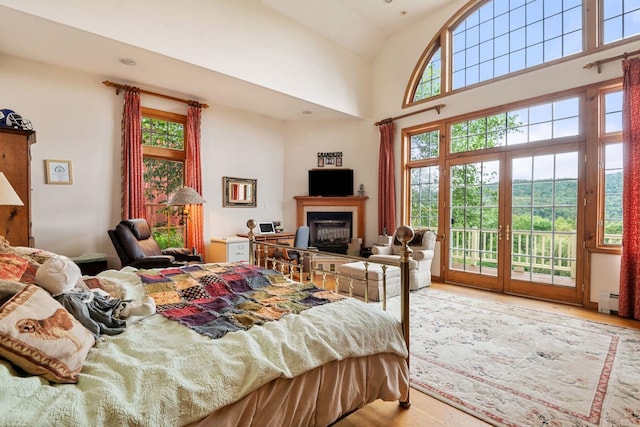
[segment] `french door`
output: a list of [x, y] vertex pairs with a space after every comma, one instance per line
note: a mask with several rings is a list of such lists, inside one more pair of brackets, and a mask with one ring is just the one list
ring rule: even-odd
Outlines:
[[580, 304], [582, 295], [582, 228], [583, 209], [579, 202], [583, 193], [581, 176], [585, 157], [577, 143], [560, 147], [543, 148], [453, 159], [447, 162], [448, 185], [446, 214], [449, 218], [443, 247], [445, 251], [445, 280], [502, 292]]

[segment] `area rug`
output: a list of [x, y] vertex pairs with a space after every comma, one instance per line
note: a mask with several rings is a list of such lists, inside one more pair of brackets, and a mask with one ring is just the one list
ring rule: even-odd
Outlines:
[[[477, 299], [426, 288], [412, 293], [410, 299], [411, 325], [411, 349], [410, 366], [412, 387], [496, 426], [580, 426], [640, 426], [640, 331], [572, 318], [567, 316]], [[399, 314], [399, 297], [389, 299], [388, 310]]]

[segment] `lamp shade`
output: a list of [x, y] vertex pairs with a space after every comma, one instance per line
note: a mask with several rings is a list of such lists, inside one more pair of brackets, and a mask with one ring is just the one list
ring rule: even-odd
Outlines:
[[167, 205], [179, 205], [187, 205], [202, 204], [207, 202], [191, 187], [184, 186], [177, 190], [177, 191]]
[[9, 182], [4, 173], [0, 172], [0, 205], [5, 205], [24, 206], [24, 204], [14, 189]]

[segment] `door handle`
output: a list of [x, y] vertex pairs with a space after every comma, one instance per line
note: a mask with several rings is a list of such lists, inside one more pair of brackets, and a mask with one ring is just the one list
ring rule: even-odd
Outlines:
[[506, 240], [509, 241], [510, 239], [510, 225], [507, 225], [506, 228]]
[[501, 225], [499, 225], [498, 228], [498, 240], [502, 240], [502, 230], [503, 226]]

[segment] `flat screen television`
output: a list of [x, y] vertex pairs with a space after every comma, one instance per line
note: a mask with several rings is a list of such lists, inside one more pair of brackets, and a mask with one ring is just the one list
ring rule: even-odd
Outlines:
[[352, 196], [354, 192], [353, 173], [353, 169], [314, 169], [309, 171], [308, 175], [309, 181], [309, 196], [341, 197], [348, 196]]

